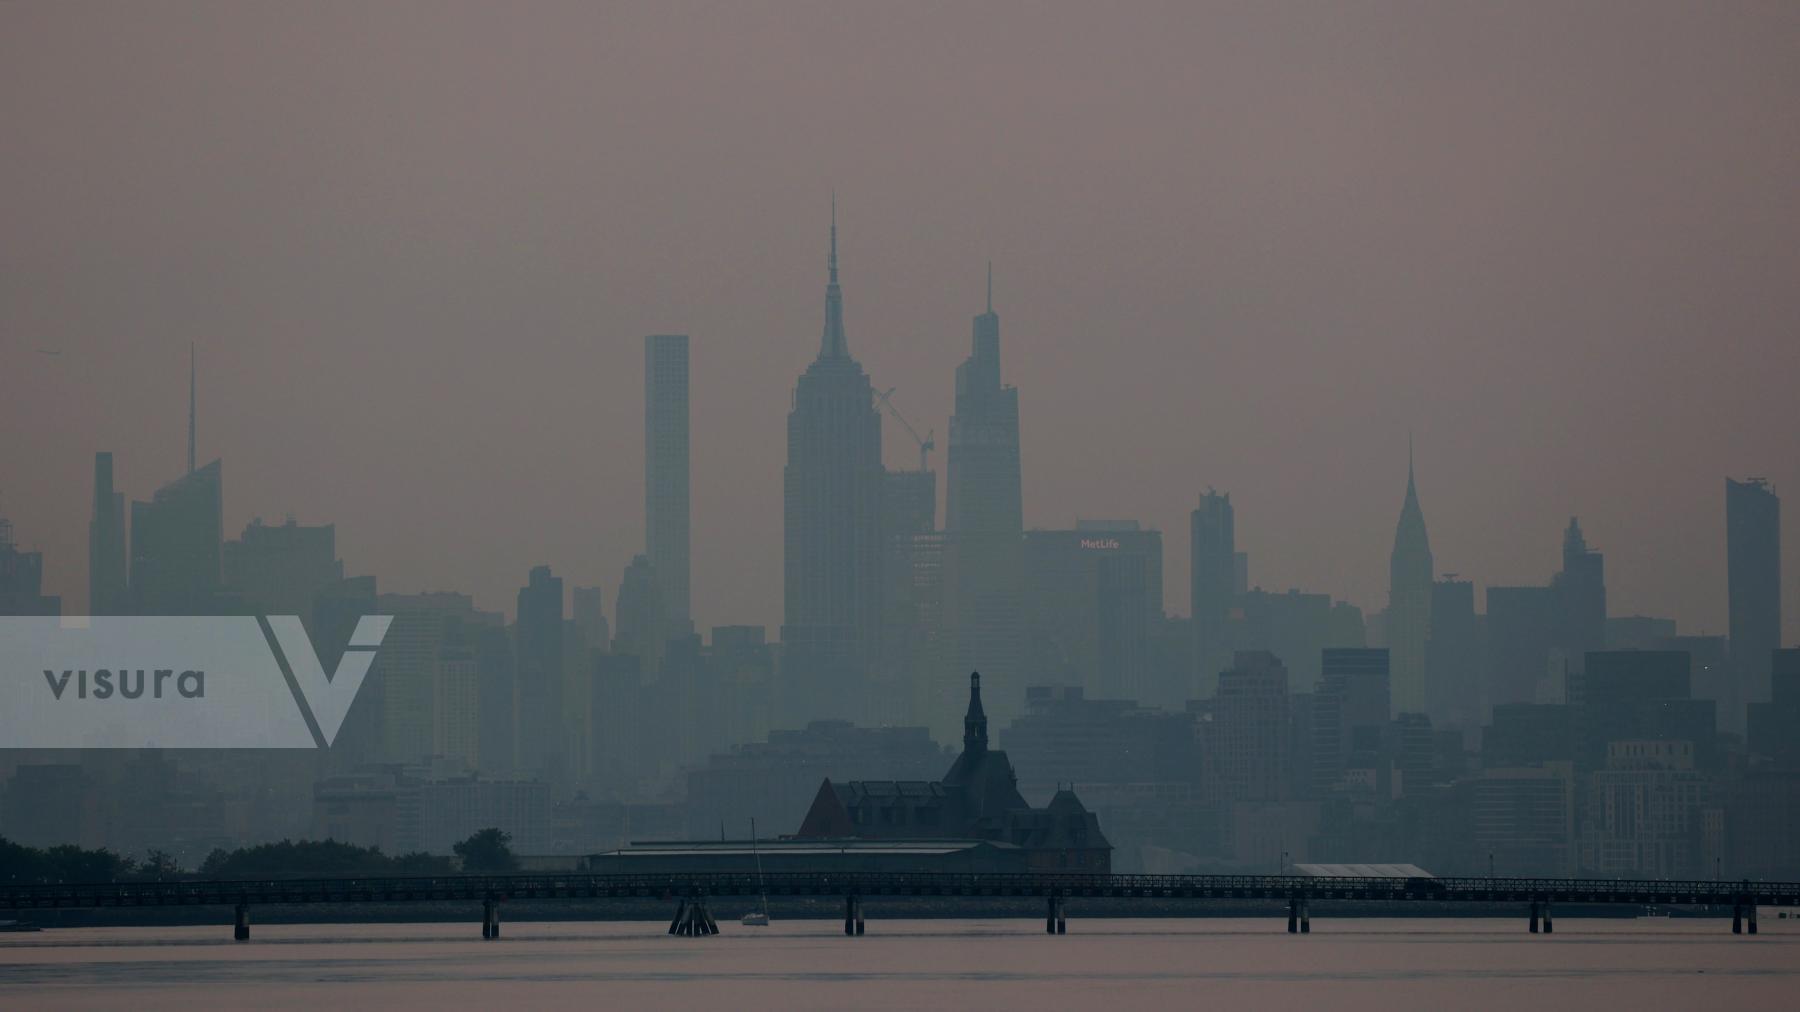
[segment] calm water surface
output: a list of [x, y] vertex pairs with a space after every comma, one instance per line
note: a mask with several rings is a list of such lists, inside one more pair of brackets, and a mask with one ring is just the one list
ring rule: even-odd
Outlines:
[[502, 941], [480, 941], [478, 922], [423, 925], [255, 925], [250, 943], [232, 943], [229, 922], [211, 927], [61, 929], [0, 936], [0, 1009], [484, 1008], [492, 1010], [629, 1008], [1051, 1009], [1295, 1008], [1333, 1010], [1504, 1008], [1525, 1012], [1576, 1008], [1616, 1012], [1672, 1008], [1791, 1008], [1800, 1003], [1800, 923], [1764, 918], [1759, 936], [1731, 936], [1728, 923], [1712, 920], [1558, 921], [1555, 935], [1529, 935], [1522, 916], [1515, 920], [1314, 920], [1311, 935], [1288, 936], [1284, 919], [1070, 920], [1067, 936], [1044, 936], [1041, 920], [880, 920], [872, 903], [867, 936], [846, 939], [836, 921], [788, 921], [757, 929], [722, 922], [723, 935], [702, 939], [671, 938], [657, 923], [506, 923]]

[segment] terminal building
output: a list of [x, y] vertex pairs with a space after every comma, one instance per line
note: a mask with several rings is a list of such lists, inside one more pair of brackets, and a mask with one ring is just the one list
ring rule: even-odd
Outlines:
[[696, 841], [635, 843], [624, 849], [590, 857], [584, 864], [589, 871], [660, 872], [746, 870], [759, 860], [768, 871], [843, 872], [1057, 872], [1110, 873], [1112, 849], [1097, 820], [1068, 787], [1059, 789], [1044, 808], [1032, 808], [1018, 791], [1018, 779], [1005, 752], [988, 748], [988, 727], [977, 673], [971, 676], [970, 700], [964, 722], [964, 749], [941, 781], [823, 781], [796, 834], [771, 841]]
[[1018, 778], [1004, 750], [989, 750], [987, 721], [981, 699], [979, 673], [971, 676], [970, 700], [964, 723], [964, 749], [941, 781], [823, 781], [796, 837], [805, 840], [844, 839], [894, 841], [981, 841], [1003, 848], [1017, 848], [1025, 871], [1109, 872], [1111, 846], [1100, 829], [1097, 816], [1087, 810], [1070, 788], [1059, 788], [1045, 808], [1032, 808], [1017, 790]]

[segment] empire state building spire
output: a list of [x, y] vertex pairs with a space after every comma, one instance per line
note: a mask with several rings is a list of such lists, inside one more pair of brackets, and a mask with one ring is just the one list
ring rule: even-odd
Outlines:
[[849, 356], [843, 322], [842, 298], [838, 278], [837, 251], [837, 230], [835, 214], [835, 193], [832, 194], [830, 248], [828, 264], [828, 283], [826, 294], [824, 327], [821, 341], [820, 358], [845, 358]]

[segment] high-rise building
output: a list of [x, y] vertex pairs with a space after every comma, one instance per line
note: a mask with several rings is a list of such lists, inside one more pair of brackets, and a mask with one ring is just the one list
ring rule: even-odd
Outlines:
[[1230, 659], [1228, 624], [1236, 590], [1237, 552], [1235, 542], [1235, 517], [1229, 494], [1221, 494], [1208, 490], [1190, 516], [1191, 604], [1196, 672], [1193, 698], [1207, 698], [1216, 690], [1218, 673]]
[[1800, 769], [1800, 649], [1790, 648], [1774, 651], [1771, 675], [1771, 701], [1753, 703], [1748, 706], [1746, 747], [1750, 755], [1781, 769]]
[[134, 614], [142, 615], [183, 615], [206, 614], [215, 609], [221, 587], [222, 523], [222, 462], [217, 459], [157, 489], [150, 502], [131, 503], [130, 569], [129, 582]]
[[1489, 586], [1486, 591], [1486, 614], [1488, 663], [1484, 708], [1513, 703], [1560, 702], [1564, 700], [1560, 675], [1552, 670], [1552, 651], [1557, 629], [1557, 598], [1553, 588], [1542, 586]]
[[919, 720], [936, 687], [947, 681], [954, 669], [946, 669], [939, 647], [941, 635], [941, 588], [921, 579], [920, 566], [941, 567], [941, 537], [937, 532], [935, 471], [921, 470], [887, 471], [884, 476], [882, 507], [883, 576], [882, 601], [882, 640], [875, 669], [874, 706], [894, 719]]
[[61, 597], [42, 595], [43, 556], [41, 552], [22, 552], [15, 547], [13, 524], [7, 519], [0, 515], [0, 615], [23, 615], [52, 616], [61, 614]]
[[1288, 675], [1278, 658], [1265, 651], [1239, 651], [1231, 667], [1220, 673], [1217, 693], [1210, 703], [1210, 720], [1202, 727], [1207, 764], [1204, 785], [1208, 801], [1271, 801], [1284, 799], [1290, 783], [1287, 769], [1290, 729]]
[[1571, 671], [1577, 671], [1587, 652], [1603, 650], [1606, 646], [1606, 598], [1603, 554], [1588, 547], [1577, 518], [1571, 517], [1564, 536], [1563, 549], [1563, 569], [1553, 578], [1552, 585], [1558, 599], [1558, 630], [1555, 646], [1562, 648], [1570, 663]]
[[1465, 728], [1478, 727], [1482, 716], [1481, 704], [1484, 660], [1472, 581], [1455, 579], [1454, 574], [1449, 574], [1434, 583], [1429, 641], [1427, 647], [1427, 711], [1435, 725]]
[[1320, 678], [1319, 652], [1328, 647], [1363, 647], [1366, 643], [1366, 632], [1359, 609], [1344, 602], [1333, 602], [1329, 594], [1309, 593], [1295, 588], [1279, 594], [1256, 588], [1236, 598], [1243, 617], [1228, 629], [1238, 650], [1268, 650], [1282, 660], [1290, 678], [1290, 693], [1311, 691]]
[[125, 518], [123, 494], [114, 490], [113, 457], [112, 452], [96, 452], [95, 458], [93, 503], [89, 534], [89, 615], [121, 615], [129, 610]]
[[774, 660], [763, 626], [720, 626], [712, 628], [710, 661], [719, 698], [720, 741], [736, 744], [763, 740], [769, 733], [774, 721]]
[[787, 425], [787, 462], [784, 473], [784, 570], [783, 679], [814, 716], [859, 717], [867, 701], [871, 666], [879, 644], [882, 582], [881, 508], [884, 471], [881, 455], [881, 423], [869, 379], [848, 349], [838, 275], [834, 204], [823, 330], [818, 355], [796, 383]]
[[190, 344], [190, 395], [186, 474], [156, 490], [150, 502], [132, 502], [130, 514], [130, 562], [128, 578], [132, 612], [138, 615], [189, 615], [213, 613], [220, 605], [222, 534], [222, 463], [217, 459], [201, 468], [196, 466], [196, 357]]
[[[955, 372], [955, 409], [951, 419], [947, 489], [944, 613], [953, 660], [945, 672], [987, 671], [991, 685], [1022, 686], [1025, 680], [1019, 677], [1023, 636], [1021, 535], [1023, 531], [1018, 390], [1002, 381], [1000, 321], [992, 302], [992, 270], [989, 266], [987, 309], [973, 319], [971, 353]], [[1006, 698], [989, 700], [1002, 715], [1018, 711], [1015, 689]]]
[[1393, 702], [1396, 712], [1424, 712], [1426, 708], [1426, 649], [1430, 633], [1433, 574], [1433, 561], [1424, 519], [1417, 496], [1410, 446], [1407, 486], [1390, 560], [1390, 595], [1386, 618], [1386, 638], [1391, 655]]
[[654, 673], [666, 646], [664, 613], [654, 567], [646, 555], [633, 556], [623, 575], [615, 601], [612, 652], [638, 657], [640, 663], [640, 672], [646, 675]]
[[1768, 702], [1771, 655], [1781, 641], [1780, 578], [1780, 501], [1767, 481], [1751, 477], [1743, 482], [1726, 479], [1727, 563], [1730, 649], [1738, 693], [1731, 707], [1740, 713], [1747, 702]]
[[1699, 769], [1712, 771], [1720, 765], [1721, 752], [1716, 739], [1716, 707], [1711, 701], [1692, 698], [1691, 659], [1683, 651], [1593, 651], [1584, 660], [1582, 675], [1570, 677], [1570, 704], [1578, 714], [1576, 769], [1584, 773], [1605, 768], [1609, 743], [1621, 741], [1691, 741], [1695, 763]]
[[1604, 767], [1589, 774], [1587, 803], [1582, 806], [1582, 869], [1597, 876], [1667, 879], [1696, 877], [1707, 873], [1700, 859], [1702, 814], [1710, 793], [1708, 779], [1696, 766], [1695, 742], [1620, 740], [1606, 744]]
[[1097, 698], [1144, 698], [1153, 627], [1163, 616], [1161, 531], [1142, 529], [1136, 521], [1080, 520], [1075, 530], [1032, 530], [1024, 533], [1022, 554], [1024, 622], [1027, 631], [1025, 665], [1043, 684], [1079, 686]]
[[671, 626], [665, 635], [690, 632], [690, 527], [689, 352], [687, 335], [653, 335], [645, 338], [645, 497], [647, 554], [660, 582], [665, 621]]
[[478, 612], [469, 596], [452, 592], [378, 595], [374, 612], [394, 618], [372, 665], [360, 698], [373, 694], [379, 701], [380, 761], [388, 763], [418, 763], [438, 752], [448, 742], [463, 752], [459, 759], [479, 758], [479, 715], [470, 710], [479, 704], [479, 683], [465, 665], [479, 629], [500, 623], [498, 614]]
[[1364, 770], [1380, 766], [1383, 730], [1388, 724], [1391, 707], [1391, 656], [1389, 648], [1334, 648], [1321, 651], [1321, 678], [1312, 700], [1312, 730], [1313, 790], [1321, 796], [1350, 784], [1350, 770]]
[[518, 591], [515, 629], [516, 679], [518, 698], [518, 767], [526, 773], [545, 771], [562, 741], [563, 634], [564, 630], [563, 580], [552, 575], [550, 566], [536, 566], [530, 571], [527, 585]]
[[223, 577], [226, 589], [253, 610], [266, 615], [310, 615], [316, 596], [344, 579], [344, 566], [335, 555], [335, 529], [333, 525], [305, 526], [290, 518], [281, 525], [266, 525], [258, 518], [246, 526], [239, 540], [228, 542], [222, 548]]
[[[587, 649], [604, 651], [610, 649], [611, 638], [610, 625], [605, 615], [603, 604], [603, 589], [597, 586], [589, 587], [576, 586], [571, 589], [571, 619]], [[581, 660], [584, 667], [590, 667], [585, 656]]]

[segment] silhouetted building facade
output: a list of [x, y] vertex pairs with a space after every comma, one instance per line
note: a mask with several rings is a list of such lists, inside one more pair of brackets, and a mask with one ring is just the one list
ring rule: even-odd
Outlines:
[[1747, 750], [1753, 758], [1779, 769], [1800, 771], [1800, 649], [1789, 648], [1774, 651], [1771, 676], [1771, 700], [1766, 703], [1751, 703], [1748, 709]]
[[868, 377], [848, 349], [838, 277], [834, 210], [823, 331], [818, 355], [796, 383], [787, 425], [787, 462], [784, 474], [784, 572], [783, 679], [794, 683], [812, 716], [856, 717], [867, 702], [871, 670], [880, 635], [882, 578], [881, 507], [884, 471], [881, 456], [881, 421]]
[[13, 526], [10, 520], [0, 516], [0, 615], [31, 616], [52, 616], [61, 614], [60, 597], [42, 595], [43, 556], [41, 552], [22, 552], [16, 546]]
[[124, 498], [114, 487], [113, 453], [97, 452], [95, 456], [93, 504], [89, 528], [89, 615], [125, 615], [130, 609]]
[[150, 502], [132, 502], [129, 581], [134, 613], [141, 615], [183, 615], [208, 614], [216, 608], [221, 588], [222, 514], [222, 462], [217, 459], [157, 489]]
[[517, 737], [518, 769], [530, 773], [542, 773], [549, 767], [562, 737], [564, 642], [563, 580], [552, 575], [550, 566], [536, 566], [530, 571], [527, 585], [518, 591], [515, 630], [515, 647], [519, 729]]
[[1237, 595], [1236, 578], [1235, 514], [1229, 494], [1219, 494], [1209, 490], [1201, 496], [1199, 506], [1190, 514], [1191, 614], [1196, 672], [1191, 698], [1208, 698], [1216, 691], [1218, 674], [1230, 660], [1231, 650], [1228, 627], [1234, 601]]
[[1434, 576], [1433, 561], [1422, 511], [1418, 501], [1410, 451], [1407, 485], [1390, 559], [1390, 595], [1386, 618], [1386, 637], [1391, 656], [1393, 704], [1397, 712], [1423, 712], [1427, 709], [1426, 672], [1426, 651], [1431, 629], [1431, 610]]
[[1745, 703], [1768, 701], [1771, 652], [1779, 646], [1781, 633], [1780, 574], [1780, 503], [1771, 486], [1764, 479], [1752, 478], [1742, 482], [1726, 479], [1727, 560], [1730, 651], [1739, 691], [1732, 708], [1740, 711]]
[[1313, 791], [1320, 797], [1342, 789], [1372, 790], [1381, 775], [1384, 761], [1383, 736], [1389, 723], [1391, 708], [1391, 651], [1383, 648], [1335, 648], [1322, 650], [1320, 682], [1312, 697], [1312, 733]]
[[1486, 614], [1488, 654], [1486, 704], [1490, 707], [1508, 703], [1562, 701], [1561, 673], [1551, 671], [1551, 654], [1558, 627], [1557, 596], [1552, 588], [1540, 586], [1488, 587], [1486, 593]]
[[1112, 849], [1097, 821], [1069, 789], [1059, 790], [1044, 808], [1032, 808], [1017, 791], [1017, 776], [1005, 752], [988, 749], [988, 725], [980, 694], [980, 675], [972, 675], [963, 750], [941, 781], [824, 781], [795, 836], [807, 839], [847, 839], [980, 840], [1023, 851], [1030, 871], [1109, 872]]
[[1028, 668], [1049, 684], [1079, 685], [1098, 698], [1143, 698], [1148, 679], [1153, 625], [1162, 618], [1162, 539], [1159, 531], [1141, 529], [1136, 522], [1082, 520], [1074, 530], [1031, 530], [1023, 535]]
[[305, 526], [290, 518], [279, 526], [264, 525], [259, 518], [246, 526], [239, 540], [225, 543], [222, 555], [225, 588], [239, 601], [260, 614], [310, 616], [316, 595], [344, 579], [343, 563], [335, 556], [335, 529], [333, 525]]
[[660, 586], [654, 567], [646, 555], [633, 556], [623, 575], [615, 601], [612, 652], [638, 657], [645, 675], [652, 675], [657, 670], [666, 644]]
[[687, 335], [653, 335], [645, 338], [645, 508], [647, 553], [660, 585], [665, 620], [671, 627], [663, 636], [690, 632], [690, 461], [689, 428], [689, 344]]
[[1561, 571], [1553, 578], [1552, 588], [1557, 598], [1558, 624], [1554, 645], [1560, 648], [1569, 662], [1571, 673], [1578, 673], [1586, 653], [1606, 649], [1606, 597], [1603, 554], [1588, 547], [1577, 518], [1571, 517], [1564, 535]]
[[1206, 800], [1218, 802], [1284, 800], [1291, 782], [1288, 770], [1290, 751], [1289, 676], [1279, 659], [1265, 651], [1239, 651], [1231, 667], [1219, 674], [1218, 691], [1202, 715], [1201, 738], [1206, 759], [1203, 784]]
[[[944, 671], [986, 670], [992, 684], [1020, 686], [1023, 643], [1021, 441], [1018, 390], [1002, 382], [1000, 321], [992, 306], [992, 276], [990, 267], [987, 309], [973, 319], [971, 353], [955, 372], [955, 405], [950, 424], [943, 587], [948, 663], [936, 669]], [[934, 711], [953, 700], [957, 685], [941, 685], [931, 701]], [[1001, 705], [1001, 712], [1014, 710], [1016, 705]]]
[[1475, 612], [1474, 582], [1447, 576], [1432, 585], [1431, 634], [1427, 644], [1426, 662], [1427, 676], [1427, 712], [1435, 725], [1471, 728], [1480, 725], [1485, 661], [1481, 640], [1481, 623]]

